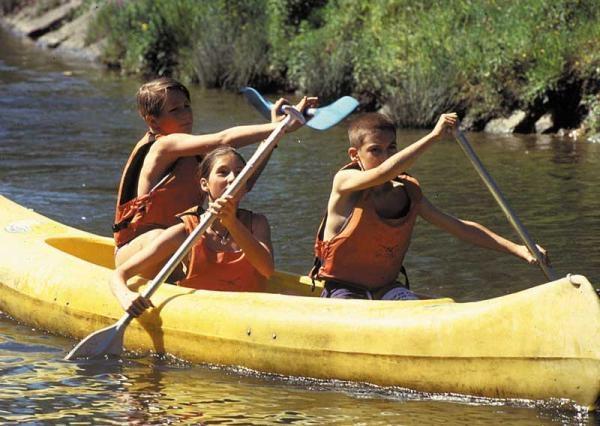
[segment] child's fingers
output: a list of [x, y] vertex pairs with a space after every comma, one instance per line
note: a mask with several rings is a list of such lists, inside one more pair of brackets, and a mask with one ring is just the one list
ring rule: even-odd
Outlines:
[[318, 106], [319, 100], [319, 98], [317, 97], [308, 97], [307, 100], [307, 106], [311, 107], [315, 107]]
[[236, 208], [232, 195], [221, 197], [213, 202], [209, 204], [207, 211], [218, 216], [220, 219], [224, 218], [231, 217], [235, 215]]
[[316, 107], [318, 104], [318, 97], [310, 97], [304, 96], [301, 100], [296, 106], [296, 107], [299, 111], [304, 112], [304, 109], [311, 107]]
[[226, 195], [228, 196], [223, 196], [214, 201], [212, 204], [216, 205], [222, 208], [223, 207], [231, 204], [234, 198], [232, 195]]
[[233, 204], [231, 203], [232, 197], [228, 196], [229, 197], [222, 197], [209, 204], [207, 210], [212, 213], [221, 216], [226, 209], [230, 208]]
[[150, 300], [150, 299], [144, 297], [140, 297], [140, 300], [144, 309], [148, 309], [149, 308], [154, 307], [154, 306]]
[[274, 109], [278, 111], [282, 106], [289, 103], [286, 98], [280, 98], [275, 102], [274, 107]]
[[279, 98], [275, 103], [271, 111], [271, 121], [273, 122], [281, 120], [284, 116], [284, 115], [280, 113], [281, 107], [286, 104], [290, 104], [289, 103], [285, 98]]
[[219, 215], [221, 208], [221, 207], [213, 203], [212, 203], [208, 205], [207, 211], [210, 213], [215, 215]]
[[458, 118], [456, 113], [451, 113], [447, 114], [442, 114], [443, 124], [448, 127], [453, 127], [456, 125]]
[[129, 312], [132, 316], [137, 317], [143, 313], [146, 309], [150, 307], [149, 302], [144, 298], [140, 296], [140, 297], [136, 298], [131, 304], [127, 312]]
[[304, 96], [296, 105], [296, 109], [297, 109], [303, 113], [306, 108], [315, 107], [318, 105], [318, 97], [310, 97]]
[[306, 107], [308, 98], [305, 96], [303, 96], [301, 100], [296, 104], [296, 109], [300, 111], [301, 113]]
[[549, 266], [550, 266], [550, 260], [549, 256], [548, 251], [539, 245], [536, 244], [536, 246], [538, 250], [542, 256], [543, 263]]

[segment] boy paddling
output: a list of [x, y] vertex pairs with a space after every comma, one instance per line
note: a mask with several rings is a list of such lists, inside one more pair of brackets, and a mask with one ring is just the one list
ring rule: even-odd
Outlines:
[[[382, 114], [372, 113], [361, 116], [350, 124], [348, 132], [350, 144], [348, 153], [352, 162], [336, 173], [327, 207], [327, 215], [319, 231], [315, 245], [316, 264], [311, 272], [311, 277], [326, 280], [322, 297], [394, 300], [408, 300], [419, 298], [404, 285], [396, 281], [399, 273], [403, 271], [403, 261], [410, 244], [411, 234], [418, 216], [460, 239], [478, 246], [514, 255], [532, 264], [536, 261], [525, 246], [516, 244], [502, 237], [480, 224], [456, 218], [439, 210], [423, 195], [418, 181], [404, 172], [427, 149], [445, 132], [453, 128], [457, 122], [456, 114], [442, 114], [432, 132], [401, 151], [396, 153], [396, 130], [394, 124]], [[540, 248], [546, 263], [547, 259], [545, 250]]]
[[[124, 169], [119, 188], [113, 231], [116, 247], [115, 262], [118, 267], [150, 243], [165, 229], [180, 222], [175, 215], [195, 206], [201, 205], [204, 197], [196, 182], [195, 175], [202, 156], [221, 146], [240, 147], [259, 142], [273, 132], [284, 115], [277, 112], [287, 100], [279, 99], [273, 109], [271, 123], [233, 127], [214, 134], [192, 135], [193, 116], [188, 88], [170, 78], [159, 78], [141, 86], [137, 93], [138, 110], [148, 127], [147, 132], [134, 148]], [[302, 113], [306, 108], [316, 105], [317, 99], [304, 97], [296, 107]], [[147, 277], [158, 271], [154, 270], [143, 271]], [[294, 122], [289, 132], [300, 126]]]

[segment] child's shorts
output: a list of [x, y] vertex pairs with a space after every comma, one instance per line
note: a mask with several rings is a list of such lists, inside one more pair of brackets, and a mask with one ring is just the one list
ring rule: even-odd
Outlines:
[[352, 299], [385, 300], [419, 300], [418, 296], [410, 290], [405, 288], [403, 284], [398, 283], [371, 290], [335, 281], [327, 281], [321, 294], [321, 297], [329, 298]]

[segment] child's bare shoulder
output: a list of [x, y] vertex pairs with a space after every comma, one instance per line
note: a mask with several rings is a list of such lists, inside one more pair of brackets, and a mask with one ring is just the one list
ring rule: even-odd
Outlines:
[[341, 188], [344, 184], [363, 172], [359, 169], [343, 169], [336, 172], [333, 179], [333, 188]]
[[339, 180], [343, 180], [364, 172], [361, 169], [349, 168], [338, 170], [334, 176], [334, 180], [338, 179]]

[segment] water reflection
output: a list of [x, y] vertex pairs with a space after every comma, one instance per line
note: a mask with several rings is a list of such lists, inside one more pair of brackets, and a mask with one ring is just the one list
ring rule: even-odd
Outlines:
[[48, 344], [49, 337], [3, 319], [0, 323], [0, 338], [4, 343], [19, 340], [19, 347], [3, 344], [0, 350], [0, 366], [4, 368], [11, 363], [20, 365], [21, 369], [10, 377], [3, 377], [0, 395], [0, 417], [6, 423], [67, 423], [190, 424], [432, 424], [495, 423], [500, 419], [511, 424], [522, 425], [558, 422], [584, 424], [595, 419], [586, 413], [561, 410], [559, 405], [542, 406], [525, 401], [504, 401], [446, 395], [427, 395], [400, 389], [331, 381], [321, 381], [259, 374], [240, 368], [223, 369], [209, 366], [195, 366], [171, 358], [147, 357], [139, 359], [127, 358], [71, 363], [62, 361], [60, 350]]

